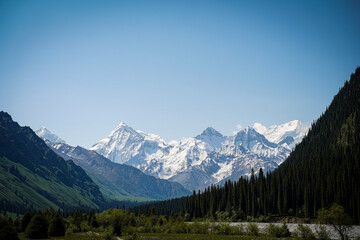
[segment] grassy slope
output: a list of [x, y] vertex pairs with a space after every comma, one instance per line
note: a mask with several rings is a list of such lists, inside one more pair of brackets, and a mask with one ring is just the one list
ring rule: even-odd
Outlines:
[[133, 201], [142, 202], [155, 201], [157, 200], [152, 198], [142, 197], [132, 196], [132, 194], [125, 191], [119, 191], [115, 190], [118, 188], [114, 187], [110, 187], [108, 182], [104, 183], [103, 179], [95, 175], [90, 172], [86, 171], [86, 172], [91, 178], [99, 187], [100, 190], [102, 194], [110, 199], [121, 201]]
[[[12, 162], [4, 157], [0, 158], [0, 185], [2, 186], [0, 189], [0, 198], [9, 200], [11, 202], [17, 205], [25, 205], [29, 206], [30, 202], [35, 209], [41, 209], [50, 206], [57, 208], [60, 207], [53, 201], [48, 199], [56, 198], [59, 203], [63, 202], [66, 206], [73, 207], [77, 207], [79, 202], [82, 205], [97, 207], [94, 203], [90, 201], [86, 193], [82, 191], [79, 187], [75, 186], [73, 188], [66, 185], [55, 179], [46, 179], [33, 173], [21, 164]], [[18, 173], [14, 174], [7, 170], [12, 166], [17, 168]]]
[[47, 144], [52, 148], [54, 152], [65, 159], [71, 159], [79, 166], [84, 169], [91, 178], [99, 187], [102, 193], [107, 197], [111, 199], [137, 201], [142, 202], [147, 201], [162, 200], [191, 194], [178, 183], [171, 182], [146, 175], [139, 170], [131, 166], [115, 163], [97, 153], [78, 146], [74, 147], [65, 144], [59, 145], [46, 141]]
[[105, 200], [98, 187], [85, 172], [85, 171], [71, 161], [66, 161], [57, 155], [28, 127], [22, 127], [12, 120], [11, 116], [4, 112], [0, 111], [0, 209], [15, 212], [21, 212], [33, 209], [40, 209], [49, 206], [67, 208], [85, 207], [96, 208], [100, 206]]

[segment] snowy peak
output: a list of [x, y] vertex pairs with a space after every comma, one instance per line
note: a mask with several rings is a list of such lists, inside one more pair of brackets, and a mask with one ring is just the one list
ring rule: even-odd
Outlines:
[[136, 135], [138, 135], [137, 131], [136, 131], [123, 122], [120, 122], [120, 123], [111, 133], [108, 137], [109, 137], [118, 133], [126, 133]]
[[38, 130], [34, 132], [41, 138], [49, 141], [53, 143], [64, 143], [66, 142], [55, 134], [50, 131], [50, 130], [43, 126]]
[[294, 120], [280, 125], [274, 125], [270, 127], [263, 133], [266, 138], [270, 141], [275, 143], [279, 143], [283, 141], [287, 138], [286, 142], [289, 142], [289, 138], [286, 137], [292, 137], [294, 140], [294, 144], [295, 144], [301, 141], [301, 140], [305, 135], [308, 131], [310, 126], [301, 122], [298, 120]]
[[123, 163], [131, 161], [133, 165], [138, 165], [140, 159], [144, 159], [144, 155], [155, 153], [161, 148], [165, 148], [168, 144], [158, 136], [154, 134], [147, 134], [141, 131], [137, 131], [125, 124], [126, 123], [121, 122], [110, 134], [109, 136], [101, 140], [95, 144], [93, 146], [90, 150], [93, 150], [111, 160], [118, 163]]
[[235, 146], [240, 145], [249, 149], [251, 149], [257, 144], [262, 144], [268, 147], [275, 148], [277, 147], [277, 144], [272, 143], [267, 140], [263, 135], [257, 132], [254, 128], [250, 127], [246, 127], [246, 128], [238, 132], [234, 137], [234, 142]]
[[222, 144], [226, 139], [227, 138], [213, 128], [212, 127], [208, 127], [199, 135], [194, 138], [201, 141], [202, 141], [206, 143], [209, 150], [213, 150], [221, 147]]
[[213, 136], [222, 137], [224, 136], [213, 128], [211, 127], [209, 127], [205, 129], [201, 134], [196, 137], [197, 138], [199, 138], [207, 136]]
[[267, 128], [268, 127], [266, 127], [260, 123], [255, 123], [254, 122], [253, 127], [258, 133], [263, 134], [266, 132]]

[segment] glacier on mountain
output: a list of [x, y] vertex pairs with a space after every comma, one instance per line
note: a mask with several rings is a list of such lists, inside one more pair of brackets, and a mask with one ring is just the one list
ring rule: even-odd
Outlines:
[[221, 184], [228, 179], [236, 180], [241, 176], [249, 176], [253, 167], [256, 173], [261, 168], [266, 172], [276, 169], [286, 158], [295, 146], [307, 133], [309, 126], [295, 120], [284, 124], [271, 126], [267, 128], [259, 123], [241, 130], [232, 136], [225, 136], [210, 127], [204, 130], [200, 135], [179, 141], [174, 141], [167, 143], [159, 136], [132, 129], [124, 123], [120, 123], [108, 137], [93, 145], [91, 149], [117, 163], [124, 163], [135, 167], [147, 174], [157, 177], [181, 183], [188, 190], [202, 189], [212, 184]]
[[55, 134], [50, 131], [50, 130], [43, 126], [35, 132], [40, 138], [47, 139], [52, 142], [55, 143], [66, 143], [65, 141]]

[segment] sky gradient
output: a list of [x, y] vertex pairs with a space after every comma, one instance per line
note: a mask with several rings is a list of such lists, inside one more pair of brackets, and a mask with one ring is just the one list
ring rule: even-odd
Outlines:
[[187, 1], [18, 1], [2, 0], [0, 4], [0, 110], [6, 111], [21, 125], [30, 126], [34, 131], [44, 125], [71, 144], [89, 147], [109, 134], [121, 121], [136, 129], [157, 134], [169, 141], [198, 135], [210, 125], [225, 135], [231, 135], [237, 125], [246, 126], [258, 122], [267, 126], [284, 123], [295, 119], [309, 123], [319, 117], [343, 84], [360, 64], [360, 1]]

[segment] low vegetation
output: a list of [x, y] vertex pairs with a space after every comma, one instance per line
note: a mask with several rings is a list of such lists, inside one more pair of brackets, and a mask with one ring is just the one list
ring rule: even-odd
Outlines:
[[[314, 233], [308, 226], [299, 224], [296, 230], [291, 232], [286, 224], [278, 225], [270, 223], [262, 234], [259, 229], [256, 223], [241, 223], [234, 225], [229, 222], [221, 222], [198, 220], [194, 220], [191, 222], [185, 222], [184, 217], [176, 214], [166, 215], [157, 215], [153, 207], [147, 214], [138, 213], [137, 216], [129, 210], [111, 208], [103, 212], [87, 211], [76, 211], [65, 217], [60, 210], [56, 211], [50, 207], [42, 211], [30, 212], [26, 212], [21, 219], [16, 219], [0, 217], [0, 239], [19, 239], [18, 232], [21, 239], [44, 239], [54, 237], [65, 237], [65, 239], [115, 239], [119, 237], [126, 240], [145, 239], [149, 239], [154, 235], [158, 239], [172, 239], [168, 237], [176, 235], [180, 239], [238, 239], [257, 238], [261, 239], [272, 238], [276, 238], [319, 239], [324, 240], [329, 239], [329, 233], [323, 225], [318, 225]], [[349, 229], [349, 225], [347, 225], [349, 219], [340, 205], [334, 205], [328, 209], [323, 209], [319, 211], [319, 220], [326, 221], [336, 226], [335, 230], [342, 229]], [[340, 236], [346, 238], [347, 231], [342, 231]]]

